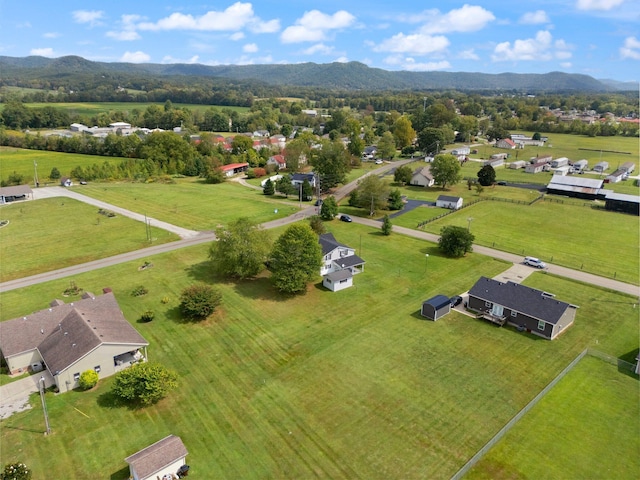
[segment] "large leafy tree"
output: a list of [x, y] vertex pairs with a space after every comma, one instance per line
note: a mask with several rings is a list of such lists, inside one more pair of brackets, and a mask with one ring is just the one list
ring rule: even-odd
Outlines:
[[358, 182], [356, 202], [358, 207], [369, 209], [370, 215], [373, 216], [376, 210], [386, 209], [388, 204], [389, 194], [389, 188], [388, 184], [376, 175], [368, 175]]
[[210, 257], [214, 269], [225, 277], [231, 277], [241, 279], [250, 278], [257, 275], [263, 270], [271, 248], [270, 238], [267, 232], [246, 217], [240, 217], [225, 227], [219, 227], [215, 232], [218, 240], [212, 243], [210, 250]]
[[412, 126], [411, 122], [409, 118], [403, 115], [395, 121], [393, 128], [393, 134], [396, 142], [396, 146], [401, 149], [407, 146], [412, 144], [416, 136], [416, 133]]
[[403, 185], [408, 184], [411, 180], [413, 173], [411, 167], [407, 165], [403, 165], [395, 169], [394, 176], [394, 181]]
[[390, 192], [388, 200], [388, 206], [390, 210], [401, 210], [404, 206], [404, 204], [400, 190], [396, 188]]
[[396, 152], [396, 146], [394, 137], [391, 132], [387, 131], [382, 134], [382, 136], [377, 145], [378, 154], [380, 158], [386, 158], [390, 159], [394, 157]]
[[288, 171], [293, 172], [298, 172], [300, 169], [301, 160], [308, 157], [310, 148], [308, 142], [303, 138], [296, 138], [288, 143], [283, 153], [284, 155]]
[[455, 226], [446, 226], [441, 229], [441, 235], [438, 241], [439, 247], [446, 256], [457, 258], [464, 256], [467, 253], [472, 251], [472, 245], [475, 238], [473, 234], [463, 227]]
[[481, 186], [490, 186], [495, 182], [496, 178], [496, 174], [495, 170], [491, 165], [487, 164], [482, 167], [477, 173], [478, 181]]
[[333, 220], [338, 213], [338, 204], [333, 196], [328, 196], [324, 201], [321, 207], [320, 212], [320, 217], [324, 220], [328, 221]]
[[181, 293], [179, 309], [185, 319], [198, 321], [206, 318], [213, 313], [215, 309], [220, 305], [222, 298], [221, 292], [207, 284], [195, 284], [185, 288]]
[[116, 374], [112, 389], [112, 393], [121, 399], [135, 405], [144, 406], [154, 404], [163, 398], [172, 390], [177, 387], [177, 374], [158, 363], [148, 362], [143, 363], [138, 363]]
[[427, 153], [436, 153], [443, 149], [447, 142], [446, 132], [442, 128], [428, 127], [419, 132], [418, 137], [418, 147]]
[[340, 140], [330, 141], [324, 140], [321, 148], [312, 150], [311, 162], [315, 171], [320, 175], [322, 188], [325, 191], [338, 185], [345, 182], [347, 173], [349, 172], [351, 167], [350, 156], [344, 145]]
[[461, 174], [461, 167], [460, 163], [456, 157], [450, 154], [440, 154], [435, 157], [431, 165], [431, 173], [434, 179], [435, 183], [439, 184], [444, 190], [448, 184], [450, 185], [458, 183], [462, 177]]
[[271, 263], [272, 277], [275, 287], [283, 293], [297, 293], [305, 291], [308, 283], [319, 274], [320, 267], [322, 263], [322, 250], [316, 235], [309, 225], [305, 223], [298, 223], [290, 226], [276, 241], [271, 255]]

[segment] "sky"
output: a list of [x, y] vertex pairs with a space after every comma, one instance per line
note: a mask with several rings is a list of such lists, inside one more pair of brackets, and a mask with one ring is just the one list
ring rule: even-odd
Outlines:
[[640, 81], [640, 0], [542, 0], [518, 2], [498, 0], [458, 1], [380, 0], [322, 1], [202, 1], [177, 3], [173, 0], [153, 0], [90, 2], [68, 2], [0, 0], [0, 55], [15, 57], [37, 55], [54, 58], [69, 55], [77, 55], [93, 61], [144, 63], [197, 63], [211, 65], [322, 63], [357, 61], [384, 70], [541, 73], [556, 71], [586, 74], [595, 78], [628, 81]]

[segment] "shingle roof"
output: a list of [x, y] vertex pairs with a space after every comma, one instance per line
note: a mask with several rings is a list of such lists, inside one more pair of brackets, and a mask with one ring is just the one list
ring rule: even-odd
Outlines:
[[133, 346], [148, 345], [148, 343], [124, 317], [113, 293], [107, 293], [101, 296], [85, 298], [72, 303], [64, 304], [39, 311], [29, 315], [0, 323], [0, 349], [5, 358], [38, 348], [49, 369], [53, 372], [61, 371], [102, 343], [130, 344]]
[[335, 263], [339, 264], [344, 268], [356, 266], [361, 265], [365, 263], [365, 261], [358, 256], [354, 254], [355, 255], [351, 255], [344, 257], [343, 257], [338, 260], [334, 260]]
[[544, 295], [543, 291], [535, 289], [512, 282], [503, 283], [486, 277], [481, 277], [469, 291], [469, 295], [493, 303], [529, 316], [555, 325], [570, 305], [568, 303], [557, 300], [549, 295]]
[[20, 196], [30, 194], [32, 194], [32, 191], [29, 185], [16, 185], [14, 186], [0, 187], [0, 196], [9, 197]]
[[155, 473], [175, 462], [183, 458], [188, 454], [187, 450], [180, 437], [173, 435], [169, 435], [163, 439], [124, 459], [133, 469], [139, 478], [143, 479], [151, 476]]
[[460, 197], [450, 196], [444, 195], [440, 195], [437, 197], [437, 201], [454, 202], [458, 202], [460, 199]]
[[339, 247], [348, 248], [348, 246], [337, 241], [332, 233], [326, 233], [319, 236], [319, 242], [322, 248], [323, 255], [326, 255], [334, 250]]
[[353, 275], [350, 269], [342, 269], [344, 270], [340, 270], [329, 273], [324, 276], [334, 282], [339, 282], [337, 281], [345, 280], [352, 277]]

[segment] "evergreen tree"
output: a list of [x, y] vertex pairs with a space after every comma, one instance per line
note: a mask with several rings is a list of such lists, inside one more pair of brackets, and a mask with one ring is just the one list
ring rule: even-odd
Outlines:
[[264, 187], [263, 188], [263, 194], [266, 195], [271, 196], [275, 194], [275, 188], [273, 183], [269, 178], [265, 183]]
[[392, 224], [388, 215], [384, 215], [382, 223], [381, 228], [383, 235], [388, 236], [392, 233]]

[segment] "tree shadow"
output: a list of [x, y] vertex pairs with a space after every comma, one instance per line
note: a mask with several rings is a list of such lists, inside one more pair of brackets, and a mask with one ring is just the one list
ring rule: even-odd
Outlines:
[[3, 425], [2, 427], [3, 429], [12, 430], [17, 430], [26, 432], [35, 433], [41, 435], [45, 432], [42, 430], [31, 429], [22, 427]]
[[206, 261], [194, 264], [188, 267], [186, 270], [187, 275], [195, 280], [205, 283], [212, 283], [217, 282], [221, 280], [214, 270], [212, 262], [210, 260], [206, 260]]
[[[636, 374], [634, 370], [637, 362], [636, 358], [637, 359], [640, 354], [640, 349], [634, 349], [629, 352], [619, 357], [617, 366], [619, 372], [626, 375], [636, 379], [640, 379], [640, 376]], [[628, 364], [632, 365], [634, 369], [629, 369]]]
[[120, 398], [111, 391], [108, 391], [103, 393], [98, 396], [96, 402], [98, 406], [104, 408], [113, 409], [125, 407], [129, 406]]
[[292, 298], [299, 296], [299, 294], [287, 294], [280, 292], [273, 287], [269, 278], [267, 277], [258, 277], [258, 278], [236, 281], [234, 287], [237, 293], [247, 298], [256, 299], [276, 301], [286, 301]]
[[129, 478], [130, 478], [130, 470], [128, 466], [124, 467], [111, 475], [109, 480], [125, 480]]

